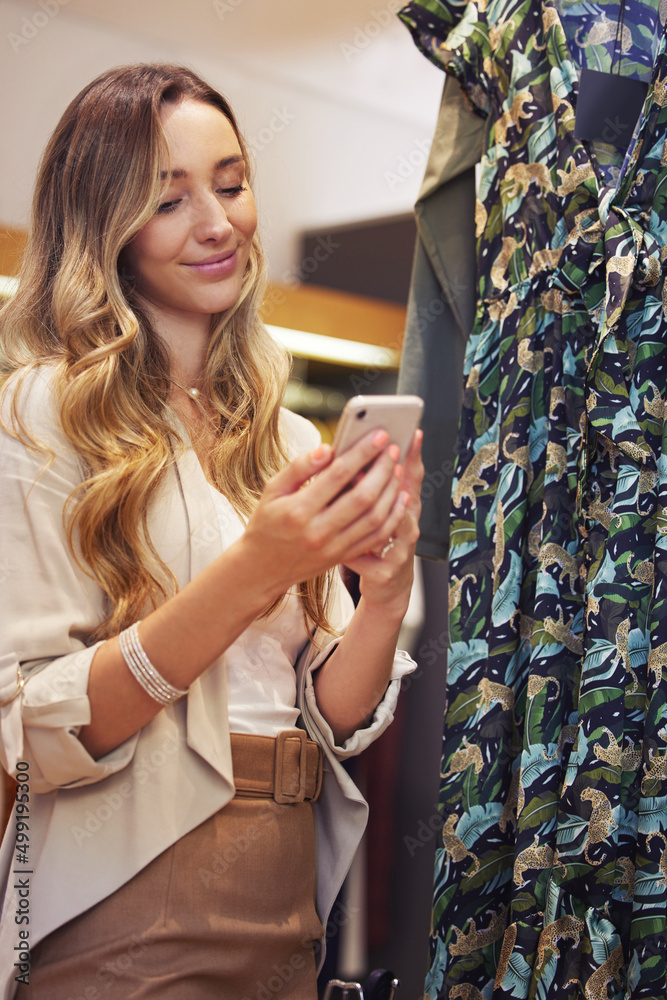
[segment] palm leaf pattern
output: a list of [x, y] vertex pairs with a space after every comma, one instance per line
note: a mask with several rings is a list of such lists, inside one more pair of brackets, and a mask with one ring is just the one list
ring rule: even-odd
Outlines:
[[[474, 110], [487, 120], [478, 198], [478, 305], [462, 376], [477, 389], [464, 395], [452, 496], [451, 579], [464, 582], [450, 618], [451, 661], [444, 735], [440, 806], [446, 819], [454, 816], [480, 869], [470, 878], [466, 864], [445, 863], [445, 847], [437, 851], [427, 999], [483, 994], [485, 1000], [603, 998], [665, 1000], [667, 977], [667, 448], [662, 452], [667, 412], [667, 288], [663, 267], [667, 242], [667, 61], [664, 6], [655, 0], [631, 0], [617, 33], [618, 2], [607, 0], [414, 0], [399, 13], [426, 57], [459, 80]], [[649, 88], [630, 149], [580, 142], [574, 132], [580, 66], [609, 72], [617, 34], [623, 53], [623, 73], [645, 81]]]

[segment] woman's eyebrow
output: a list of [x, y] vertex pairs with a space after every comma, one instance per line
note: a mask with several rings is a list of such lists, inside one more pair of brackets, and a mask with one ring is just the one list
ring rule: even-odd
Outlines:
[[[239, 154], [223, 158], [216, 163], [213, 168], [214, 171], [220, 170], [237, 163], [241, 163], [245, 160], [242, 155]], [[162, 170], [160, 176], [163, 181], [169, 176], [173, 179], [183, 179], [189, 177], [187, 169], [177, 168], [170, 172]]]

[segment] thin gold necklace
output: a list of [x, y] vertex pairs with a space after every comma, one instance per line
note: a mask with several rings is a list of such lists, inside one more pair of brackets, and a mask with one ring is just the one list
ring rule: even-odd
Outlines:
[[201, 405], [205, 405], [202, 399], [200, 390], [195, 387], [191, 387], [187, 388], [179, 383], [171, 377], [169, 377], [169, 381], [188, 395], [193, 400]]
[[168, 376], [169, 381], [178, 388], [182, 390], [196, 405], [205, 419], [213, 430], [217, 432], [217, 423], [200, 391], [195, 387], [189, 387], [184, 386], [175, 380], [170, 376]]

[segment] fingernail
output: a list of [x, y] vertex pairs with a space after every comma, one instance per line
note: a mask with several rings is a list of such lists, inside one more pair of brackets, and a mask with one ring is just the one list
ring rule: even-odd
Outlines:
[[329, 454], [329, 446], [323, 443], [322, 442], [311, 454], [311, 460], [317, 464], [319, 464], [325, 461]]
[[393, 443], [388, 447], [387, 451], [389, 455], [395, 462], [399, 460], [400, 454], [400, 449], [397, 444]]
[[403, 466], [399, 464], [398, 464], [394, 467], [393, 474], [394, 474], [396, 478], [400, 479], [402, 477], [403, 471]]
[[407, 507], [410, 500], [410, 494], [406, 491], [402, 491], [399, 496], [399, 500], [403, 507]]
[[377, 447], [381, 447], [388, 441], [389, 437], [388, 433], [380, 428], [375, 433], [372, 439], [373, 444]]

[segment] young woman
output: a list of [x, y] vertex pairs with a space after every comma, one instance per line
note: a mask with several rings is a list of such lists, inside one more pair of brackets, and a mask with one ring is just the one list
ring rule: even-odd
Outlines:
[[[18, 803], [2, 845], [6, 892], [0, 931], [4, 998], [239, 998], [316, 996], [316, 959], [327, 916], [364, 828], [366, 805], [338, 761], [370, 743], [390, 722], [401, 678], [414, 664], [394, 648], [411, 587], [421, 473], [418, 432], [403, 469], [386, 434], [377, 432], [337, 458], [305, 420], [280, 408], [289, 362], [257, 320], [264, 271], [245, 147], [228, 103], [194, 74], [174, 65], [138, 65], [110, 71], [91, 83], [68, 107], [46, 150], [36, 188], [29, 245], [17, 294], [1, 316], [0, 567], [0, 719], [3, 765], [19, 779]], [[361, 598], [355, 610], [340, 579], [339, 564], [359, 574]]]

